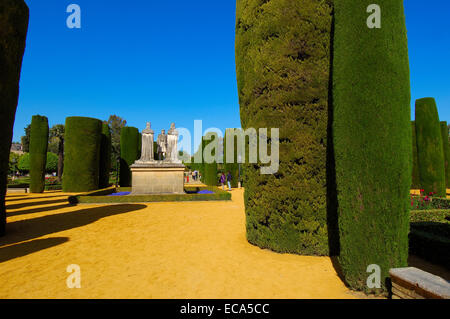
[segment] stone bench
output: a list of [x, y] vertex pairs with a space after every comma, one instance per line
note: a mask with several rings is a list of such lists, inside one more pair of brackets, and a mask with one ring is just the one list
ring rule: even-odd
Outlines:
[[449, 282], [438, 276], [429, 273], [414, 267], [408, 267], [404, 268], [394, 268], [389, 271], [392, 284], [392, 299], [450, 299], [450, 282]]

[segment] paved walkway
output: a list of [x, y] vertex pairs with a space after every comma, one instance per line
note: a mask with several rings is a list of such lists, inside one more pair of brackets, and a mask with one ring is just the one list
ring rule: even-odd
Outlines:
[[[203, 202], [68, 206], [65, 195], [59, 192], [48, 192], [42, 195], [30, 194], [11, 194], [7, 196], [8, 222], [8, 235], [0, 239], [0, 298], [270, 298], [353, 298], [361, 296], [348, 290], [338, 277], [329, 258], [279, 254], [250, 245], [245, 239], [245, 217], [242, 190], [232, 190], [232, 202]], [[81, 289], [68, 289], [66, 283], [69, 274], [66, 270], [69, 264], [78, 264], [81, 269]]]

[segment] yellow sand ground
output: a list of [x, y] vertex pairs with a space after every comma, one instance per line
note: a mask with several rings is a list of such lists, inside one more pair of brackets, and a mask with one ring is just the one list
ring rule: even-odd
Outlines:
[[[245, 219], [242, 190], [232, 190], [233, 200], [229, 202], [204, 202], [69, 206], [66, 201], [67, 196], [58, 192], [48, 192], [42, 195], [30, 194], [11, 194], [7, 196], [8, 219], [7, 236], [0, 239], [0, 298], [228, 298], [354, 298], [363, 296], [349, 291], [338, 277], [330, 259], [326, 257], [309, 257], [287, 254], [279, 254], [250, 245], [245, 238]], [[81, 269], [81, 289], [67, 289], [66, 280], [69, 275], [66, 271], [69, 264], [78, 264]]]

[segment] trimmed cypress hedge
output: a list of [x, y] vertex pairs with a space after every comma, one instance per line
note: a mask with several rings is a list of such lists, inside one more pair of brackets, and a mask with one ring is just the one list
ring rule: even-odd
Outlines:
[[[211, 163], [206, 163], [204, 159], [203, 162], [203, 171], [202, 173], [203, 183], [208, 186], [217, 186], [218, 182], [218, 176], [217, 161], [215, 160]], [[206, 146], [218, 139], [218, 135], [215, 133], [208, 133], [207, 135], [203, 137], [202, 141], [203, 153], [203, 160], [205, 157], [205, 150]], [[217, 147], [211, 155], [216, 156]], [[204, 138], [209, 136], [213, 136], [214, 137], [209, 140]]]
[[446, 188], [450, 188], [450, 151], [449, 136], [449, 132], [447, 122], [444, 121], [440, 123], [441, 127], [441, 132], [443, 145], [444, 155], [445, 172]]
[[288, 0], [256, 1], [250, 0], [237, 0], [236, 42], [236, 67], [242, 129], [253, 128], [279, 128], [280, 145], [279, 150], [279, 171], [272, 175], [260, 175], [260, 164], [244, 165], [244, 175], [247, 239], [252, 244], [277, 251], [311, 255], [326, 255], [330, 254], [327, 221], [327, 141], [329, 80], [332, 9], [328, 2], [315, 0], [294, 1]]
[[1, 98], [0, 103], [0, 236], [5, 235], [6, 221], [5, 197], [6, 191], [7, 177], [9, 165], [9, 159], [13, 129], [19, 93], [19, 82], [28, 26], [29, 15], [29, 11], [27, 6], [23, 0], [2, 0], [0, 3], [0, 68], [1, 72], [0, 81], [0, 94]]
[[45, 176], [47, 156], [48, 142], [49, 131], [48, 120], [45, 116], [36, 115], [32, 117], [30, 132], [30, 143], [29, 147], [30, 161], [30, 193], [43, 193], [45, 184]]
[[[238, 187], [239, 179], [240, 178], [239, 174], [239, 170], [237, 142], [237, 138], [235, 138], [233, 134], [235, 130], [239, 130], [237, 129], [226, 129], [225, 134], [224, 142], [223, 143], [224, 165], [225, 175], [227, 175], [229, 171], [230, 172], [232, 176], [231, 186], [234, 188]], [[226, 144], [227, 146], [227, 140], [230, 138], [234, 138], [234, 151], [233, 149], [234, 158], [228, 160], [226, 153], [227, 153]], [[229, 160], [232, 163], [228, 163]]]
[[[352, 1], [335, 0], [335, 15], [333, 73], [333, 105], [334, 109], [333, 134], [335, 156], [340, 244], [339, 262], [346, 282], [353, 289], [379, 293], [385, 292], [390, 268], [407, 266], [411, 176], [412, 168], [412, 141], [410, 115], [410, 89], [408, 51], [403, 0], [381, 0], [377, 2], [382, 11], [382, 29], [369, 29], [365, 23], [369, 15], [366, 10], [373, 2], [369, 0]], [[366, 283], [368, 278], [367, 267], [373, 263], [381, 267], [381, 289], [369, 289]]]
[[416, 132], [415, 123], [416, 122], [412, 121], [412, 143], [413, 155], [412, 174], [412, 184], [411, 188], [414, 189], [421, 189], [418, 162], [417, 147]]
[[418, 157], [420, 180], [422, 189], [428, 194], [432, 191], [438, 197], [446, 197], [445, 172], [445, 164], [441, 130], [437, 108], [434, 98], [424, 98], [416, 100], [415, 114], [417, 147], [418, 151]]
[[119, 183], [121, 187], [131, 187], [131, 171], [129, 166], [133, 164], [139, 157], [139, 140], [140, 134], [138, 129], [134, 127], [123, 127], [121, 130], [120, 143], [121, 151], [120, 168], [120, 172]]
[[99, 183], [100, 151], [102, 126], [102, 122], [98, 119], [83, 117], [67, 117], [65, 127], [65, 150], [63, 180], [63, 192], [81, 192], [90, 191], [98, 189]]
[[111, 168], [111, 154], [112, 150], [111, 137], [111, 132], [108, 124], [104, 123], [102, 125], [101, 143], [100, 150], [99, 186], [100, 190], [109, 186], [109, 180]]
[[116, 196], [107, 196], [110, 194], [123, 191], [131, 191], [131, 188], [126, 187], [121, 189], [109, 188], [94, 192], [69, 197], [68, 199], [70, 204], [89, 203], [100, 203], [104, 204], [113, 203], [133, 203], [156, 202], [172, 202], [195, 201], [224, 201], [231, 200], [231, 193], [221, 190], [216, 187], [198, 187], [195, 191], [206, 190], [213, 191], [213, 194], [204, 194], [190, 193], [189, 190], [194, 191], [194, 187], [185, 187], [186, 194], [138, 195]]

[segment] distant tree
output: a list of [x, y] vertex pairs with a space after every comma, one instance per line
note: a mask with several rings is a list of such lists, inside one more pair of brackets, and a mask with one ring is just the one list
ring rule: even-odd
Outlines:
[[22, 147], [23, 152], [28, 153], [29, 151], [30, 132], [31, 125], [32, 124], [28, 124], [24, 129], [25, 135], [21, 137], [21, 141]]
[[9, 173], [12, 174], [16, 171], [18, 170], [18, 164], [20, 156], [19, 154], [12, 152], [10, 153], [9, 162]]
[[62, 175], [63, 175], [64, 157], [64, 142], [65, 126], [62, 124], [58, 124], [53, 126], [50, 130], [49, 139], [50, 142], [49, 147], [49, 151], [51, 151], [50, 148], [50, 144], [57, 145], [57, 151], [52, 153], [54, 153], [58, 155], [57, 173], [58, 179], [61, 183]]
[[127, 122], [123, 119], [120, 117], [116, 115], [111, 115], [108, 120], [104, 123], [109, 125], [111, 132], [112, 158], [112, 162], [115, 163], [118, 157], [119, 159], [120, 156], [120, 139], [121, 129], [126, 126]]
[[[17, 162], [16, 169], [23, 173], [28, 173], [30, 169], [30, 157], [29, 153], [24, 153], [19, 157]], [[57, 171], [58, 163], [58, 156], [53, 153], [49, 152], [47, 153], [45, 171], [47, 173], [52, 173], [56, 171]]]
[[57, 155], [53, 153], [49, 152], [47, 154], [46, 169], [46, 173], [50, 173], [57, 172], [59, 159]]

